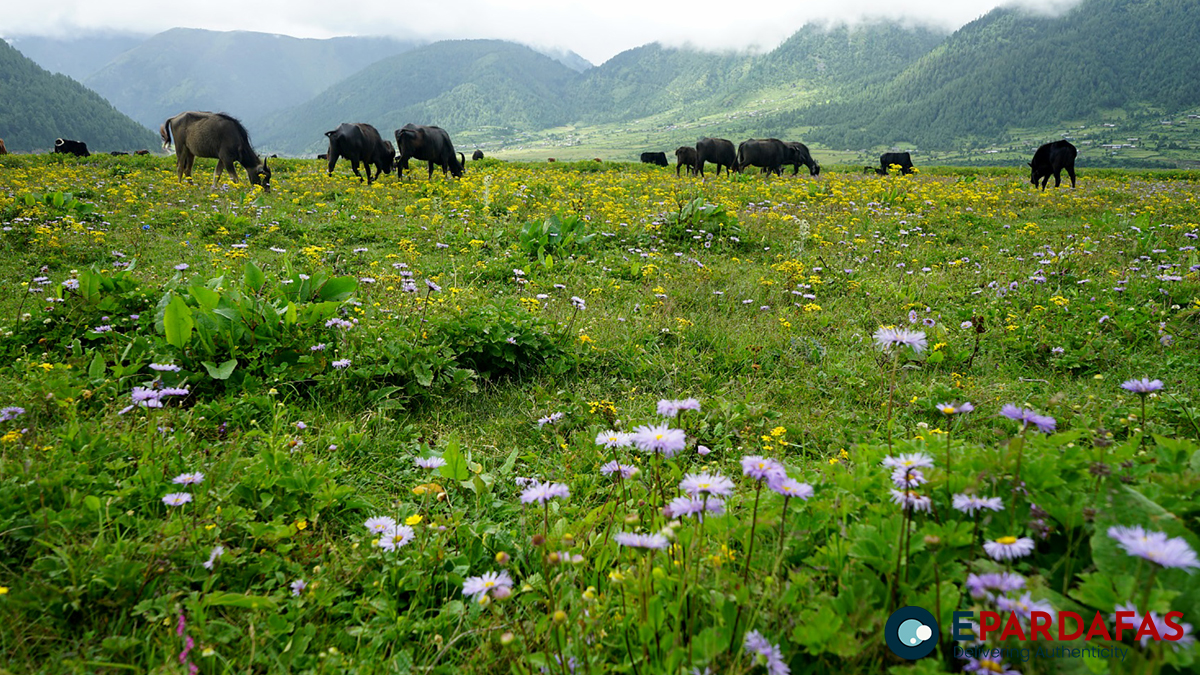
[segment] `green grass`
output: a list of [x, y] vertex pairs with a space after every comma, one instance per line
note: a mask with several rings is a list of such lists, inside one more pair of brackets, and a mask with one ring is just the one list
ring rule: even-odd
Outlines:
[[[935, 611], [947, 636], [953, 611], [995, 609], [959, 591], [969, 573], [1019, 571], [1036, 601], [1089, 617], [1126, 601], [1195, 624], [1200, 595], [1188, 574], [1127, 556], [1105, 533], [1110, 525], [1139, 525], [1200, 546], [1200, 417], [1192, 384], [1199, 381], [1198, 179], [1194, 172], [1080, 170], [1079, 189], [1034, 190], [1020, 169], [925, 167], [913, 177], [862, 176], [852, 160], [827, 166], [820, 177], [676, 179], [672, 169], [608, 162], [477, 162], [461, 180], [386, 178], [369, 188], [314, 161], [274, 160], [272, 193], [209, 185], [211, 163], [196, 168], [199, 185], [177, 183], [170, 159], [97, 157], [87, 161], [40, 156], [3, 158], [0, 189], [0, 349], [0, 405], [26, 409], [0, 429], [0, 646], [11, 672], [182, 672], [180, 615], [200, 672], [565, 672], [555, 657], [576, 658], [580, 672], [763, 672], [741, 647], [745, 630], [759, 630], [796, 673], [956, 672], [949, 656], [905, 664], [883, 645], [882, 626], [893, 608], [911, 603]], [[1196, 649], [1142, 648], [1128, 637], [1096, 643], [1128, 649], [1126, 662], [1063, 660], [1015, 664], [1025, 672], [1193, 672]], [[660, 511], [686, 473], [717, 472], [736, 483], [721, 515], [668, 521]], [[686, 432], [686, 448], [671, 459], [595, 444], [598, 432], [666, 422]], [[901, 453], [928, 453], [935, 463], [916, 492], [933, 500], [931, 514], [898, 510], [882, 459]], [[743, 455], [774, 457], [815, 495], [786, 501], [742, 474]], [[482, 606], [462, 594], [464, 579], [504, 569], [515, 579], [512, 596]], [[376, 515], [417, 519], [412, 542], [390, 554], [362, 526]], [[1002, 565], [981, 554], [980, 543], [1008, 536], [1034, 538], [1034, 554]], [[1002, 497], [1006, 510], [975, 521], [950, 507], [952, 492]], [[882, 352], [874, 333], [892, 325], [925, 332], [927, 349]], [[618, 531], [654, 534], [666, 528], [676, 540], [669, 551], [642, 554], [613, 542]], [[1058, 431], [1045, 437], [997, 414], [1007, 402], [1054, 417]], [[522, 507], [520, 477], [567, 485], [571, 497]], [[552, 216], [580, 218], [579, 236], [535, 240], [521, 234]], [[161, 408], [127, 408], [134, 386], [187, 386]], [[655, 413], [659, 400], [695, 397], [701, 408], [666, 420]], [[1141, 376], [1163, 380], [1164, 389], [1143, 401], [1118, 386]], [[598, 470], [613, 459], [641, 470], [620, 485]], [[936, 404], [971, 400], [976, 412], [948, 420]], [[181, 487], [171, 477], [200, 470], [204, 483]], [[442, 469], [417, 469], [416, 456], [444, 458]], [[172, 491], [194, 496], [181, 508], [161, 502]], [[226, 549], [211, 571], [201, 566], [218, 544]]]

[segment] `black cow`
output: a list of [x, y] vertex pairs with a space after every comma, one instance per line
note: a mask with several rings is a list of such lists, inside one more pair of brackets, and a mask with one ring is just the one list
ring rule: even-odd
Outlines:
[[87, 148], [86, 143], [78, 141], [68, 140], [69, 139], [58, 138], [55, 142], [54, 153], [67, 153], [72, 154], [78, 157], [89, 157], [90, 153]]
[[1055, 180], [1055, 188], [1059, 187], [1061, 180], [1061, 170], [1066, 169], [1071, 181], [1072, 188], [1076, 187], [1076, 180], [1074, 165], [1077, 154], [1077, 148], [1066, 140], [1060, 140], [1040, 146], [1029, 164], [1031, 168], [1031, 182], [1036, 188], [1040, 178], [1042, 191], [1044, 190], [1052, 174]]
[[717, 165], [717, 175], [719, 176], [722, 165], [725, 169], [728, 176], [737, 162], [737, 152], [732, 142], [725, 139], [706, 137], [696, 143], [696, 171], [700, 176], [704, 177], [704, 166], [706, 162], [711, 162]]
[[681, 146], [674, 152], [677, 159], [677, 176], [679, 176], [681, 167], [686, 167], [688, 175], [695, 175], [696, 171], [696, 164], [697, 152], [695, 147], [689, 146]]
[[643, 152], [640, 157], [641, 163], [647, 163], [665, 167], [669, 165], [665, 152]]
[[890, 167], [894, 165], [899, 166], [902, 174], [908, 175], [913, 172], [913, 163], [909, 152], [890, 152], [881, 154], [880, 161], [880, 168], [875, 170], [878, 175], [888, 175]]
[[110, 151], [109, 155], [114, 156], [124, 156], [129, 154], [129, 153], [121, 151]]
[[439, 127], [407, 124], [403, 128], [395, 130], [396, 143], [399, 148], [398, 174], [402, 174], [403, 167], [407, 167], [407, 162], [409, 158], [428, 162], [428, 175], [431, 180], [435, 164], [440, 165], [444, 175], [449, 172], [456, 177], [461, 177], [464, 171], [465, 157], [455, 151], [448, 133]]
[[785, 142], [785, 146], [787, 150], [783, 164], [788, 164], [793, 165], [793, 176], [798, 174], [799, 165], [804, 165], [808, 167], [810, 172], [810, 176], [818, 176], [820, 173], [820, 167], [816, 160], [812, 157], [808, 148], [805, 144], [798, 142]]
[[[377, 131], [372, 125], [364, 123], [343, 123], [336, 129], [324, 133], [329, 139], [329, 148], [327, 154], [328, 172], [331, 176], [339, 157], [344, 157], [351, 162], [353, 172], [362, 182], [362, 177], [358, 169], [359, 162], [363, 162], [367, 175], [368, 186], [383, 173], [391, 173], [393, 167], [394, 153], [382, 139]], [[373, 164], [376, 168], [374, 179], [370, 171]]]
[[151, 152], [147, 149], [142, 149], [134, 152], [135, 155], [143, 156], [151, 154], [149, 153]]
[[779, 139], [770, 138], [766, 139], [752, 139], [742, 142], [738, 148], [735, 170], [740, 172], [749, 166], [761, 167], [766, 174], [773, 173], [780, 176], [782, 165], [786, 157], [790, 155], [789, 149]]
[[482, 150], [476, 149], [473, 153], [472, 157], [472, 161], [476, 161], [484, 159], [484, 154]]

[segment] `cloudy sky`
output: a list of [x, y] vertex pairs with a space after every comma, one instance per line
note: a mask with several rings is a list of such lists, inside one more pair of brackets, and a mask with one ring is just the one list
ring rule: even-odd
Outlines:
[[656, 41], [713, 50], [742, 49], [771, 49], [807, 22], [857, 22], [866, 19], [895, 19], [955, 29], [1002, 4], [1022, 4], [1039, 11], [1060, 11], [1080, 0], [795, 0], [774, 2], [723, 0], [487, 0], [352, 0], [340, 4], [322, 0], [203, 0], [199, 2], [150, 0], [0, 0], [0, 30], [8, 37], [19, 35], [68, 36], [90, 31], [107, 30], [152, 33], [175, 27], [259, 31], [303, 37], [323, 38], [344, 35], [389, 35], [432, 40], [454, 38], [501, 38], [543, 47], [572, 49], [596, 65], [629, 48]]

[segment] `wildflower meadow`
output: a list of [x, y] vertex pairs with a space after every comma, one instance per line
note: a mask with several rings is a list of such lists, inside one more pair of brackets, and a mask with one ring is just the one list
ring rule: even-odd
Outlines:
[[[371, 186], [309, 160], [272, 160], [272, 190], [210, 181], [211, 162], [196, 169], [196, 184], [176, 181], [173, 157], [0, 157], [0, 645], [0, 673], [510, 673], [521, 675], [792, 673], [1199, 673], [1200, 569], [1200, 173], [1080, 170], [1079, 188], [1036, 190], [1018, 169], [939, 169], [882, 177], [826, 166], [819, 178], [744, 174], [696, 179], [645, 164], [471, 162], [463, 179], [386, 176]], [[889, 618], [907, 606], [930, 618], [889, 630]], [[926, 647], [923, 659], [888, 645], [891, 634]]]

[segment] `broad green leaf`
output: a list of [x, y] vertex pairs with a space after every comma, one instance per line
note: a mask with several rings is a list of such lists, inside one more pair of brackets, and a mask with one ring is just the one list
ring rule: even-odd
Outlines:
[[266, 280], [265, 275], [261, 269], [252, 262], [247, 262], [244, 266], [244, 277], [245, 283], [257, 293], [260, 291]]
[[172, 298], [164, 310], [164, 327], [167, 343], [181, 349], [189, 343], [194, 325], [191, 308], [187, 306], [182, 297], [172, 294]]
[[428, 387], [432, 385], [433, 374], [428, 364], [424, 362], [418, 362], [413, 365], [412, 370], [419, 383], [423, 386]]
[[457, 439], [451, 439], [442, 457], [447, 462], [439, 470], [440, 475], [448, 479], [459, 481], [466, 481], [471, 477], [466, 460], [460, 451]]
[[330, 301], [342, 301], [348, 299], [357, 288], [358, 282], [354, 277], [337, 277], [329, 280], [322, 285], [318, 290], [318, 294], [323, 300]]
[[225, 380], [229, 378], [238, 364], [237, 359], [232, 359], [218, 365], [210, 361], [203, 361], [202, 363], [212, 378], [219, 380]]
[[213, 290], [202, 286], [190, 286], [188, 289], [189, 294], [195, 299], [200, 307], [210, 311], [214, 309], [218, 306], [220, 299], [220, 295]]
[[88, 368], [88, 376], [90, 380], [94, 381], [103, 380], [106, 368], [106, 362], [102, 354], [96, 353]]
[[101, 502], [99, 498], [94, 495], [88, 495], [84, 497], [83, 503], [86, 508], [92, 511], [99, 511], [101, 507]]

